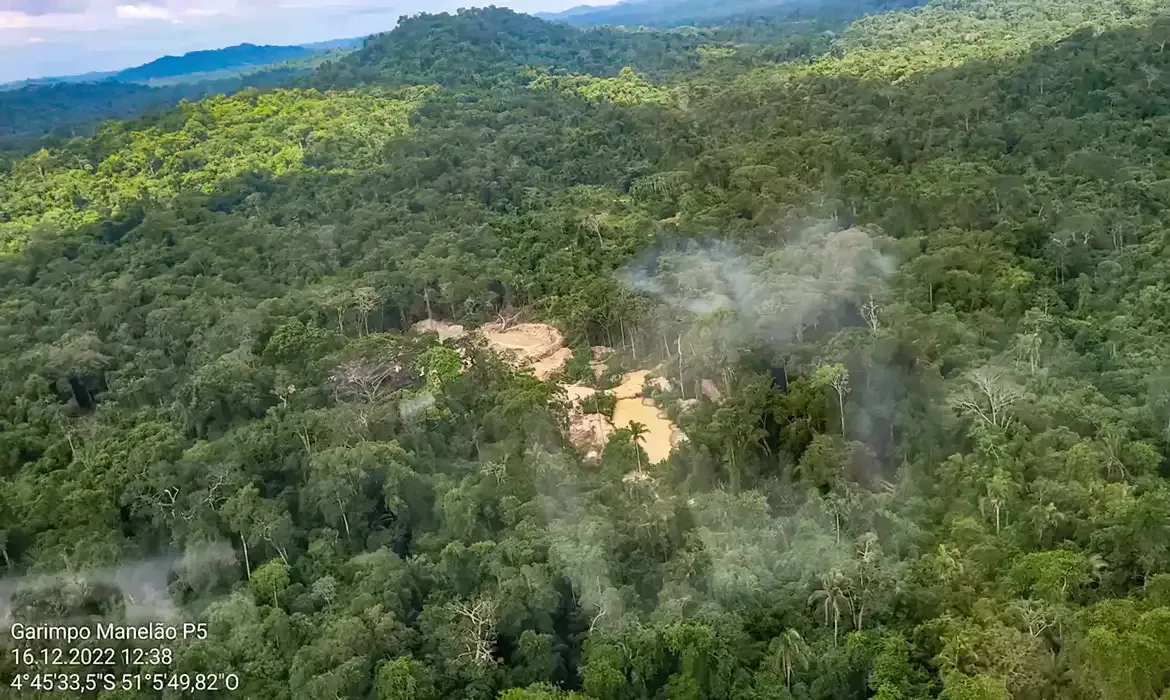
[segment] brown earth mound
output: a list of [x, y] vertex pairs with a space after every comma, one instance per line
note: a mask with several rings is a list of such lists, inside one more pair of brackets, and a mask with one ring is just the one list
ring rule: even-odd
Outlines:
[[544, 359], [564, 346], [564, 337], [557, 328], [546, 324], [526, 323], [503, 328], [501, 324], [495, 323], [483, 326], [480, 330], [492, 347], [498, 351], [512, 356], [522, 363], [531, 363]]
[[577, 414], [570, 417], [570, 431], [569, 435], [571, 442], [578, 447], [602, 450], [615, 430], [613, 425], [606, 416], [599, 414]]
[[573, 352], [571, 349], [562, 347], [551, 354], [535, 362], [531, 365], [535, 375], [540, 380], [545, 381], [562, 371], [564, 368], [573, 357]]
[[438, 334], [441, 341], [464, 336], [467, 332], [464, 326], [431, 319], [417, 322], [412, 328], [417, 332], [421, 332], [432, 331]]
[[580, 402], [597, 394], [599, 390], [582, 384], [562, 385], [569, 400], [575, 407], [579, 406]]

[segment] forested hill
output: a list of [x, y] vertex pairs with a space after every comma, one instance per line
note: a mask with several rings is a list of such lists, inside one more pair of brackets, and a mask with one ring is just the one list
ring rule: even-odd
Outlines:
[[121, 71], [113, 77], [120, 82], [148, 82], [154, 79], [167, 78], [197, 73], [213, 72], [245, 66], [256, 66], [277, 63], [305, 57], [314, 53], [313, 49], [299, 46], [259, 46], [246, 43], [221, 49], [189, 52], [180, 56], [166, 56], [137, 67]]
[[182, 100], [196, 100], [216, 94], [230, 94], [251, 87], [265, 89], [292, 86], [321, 62], [339, 57], [360, 46], [361, 41], [349, 39], [304, 46], [257, 46], [248, 44], [161, 58], [144, 65], [112, 73], [90, 74], [32, 81], [0, 91], [0, 151], [6, 145], [23, 150], [47, 137], [62, 137], [91, 134], [96, 125], [107, 119], [127, 119], [151, 111], [171, 109]]
[[170, 111], [182, 100], [195, 100], [214, 95], [231, 94], [247, 88], [268, 89], [294, 84], [311, 69], [282, 64], [235, 76], [177, 82], [157, 87], [134, 83], [125, 83], [110, 79], [89, 83], [57, 83], [32, 85], [13, 90], [0, 91], [0, 152], [7, 147], [20, 151], [35, 150], [42, 142], [91, 134], [101, 122], [113, 119], [131, 119], [146, 113]]
[[888, 11], [925, 4], [925, 0], [888, 0], [876, 2], [864, 0], [628, 0], [613, 5], [599, 6], [580, 5], [559, 13], [538, 14], [540, 18], [581, 27], [604, 26], [658, 27], [663, 28], [710, 24], [726, 24], [730, 21], [738, 21], [782, 15], [826, 18], [839, 15], [860, 16], [869, 13]]
[[[828, 31], [829, 19], [781, 18], [682, 31], [584, 30], [491, 9], [415, 17], [293, 87], [209, 97], [0, 160], [0, 563], [15, 622], [77, 625], [162, 615], [207, 626], [207, 638], [169, 641], [146, 671], [235, 674], [231, 690], [190, 693], [131, 689], [90, 693], [104, 700], [179, 696], [287, 700], [1167, 700], [1170, 696], [1170, 362], [1170, 21], [1155, 0], [952, 0], [871, 16]], [[45, 687], [9, 639], [0, 666], [5, 698]], [[662, 423], [673, 428], [660, 462], [648, 438]], [[530, 370], [495, 350], [507, 347], [540, 359]]]
[[394, 31], [369, 38], [360, 50], [320, 68], [311, 83], [321, 88], [348, 87], [363, 83], [411, 85], [434, 83], [455, 86], [491, 86], [521, 68], [554, 68], [575, 73], [613, 75], [626, 65], [637, 64], [643, 71], [659, 71], [678, 68], [698, 68], [698, 36], [603, 29], [586, 31], [494, 7], [477, 10], [461, 10], [458, 14], [422, 15], [404, 19]]

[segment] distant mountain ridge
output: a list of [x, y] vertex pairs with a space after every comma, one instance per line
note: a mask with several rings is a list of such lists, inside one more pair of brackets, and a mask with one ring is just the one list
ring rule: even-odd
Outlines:
[[314, 53], [313, 49], [300, 46], [277, 46], [246, 43], [220, 49], [196, 51], [177, 56], [165, 56], [140, 66], [121, 71], [113, 77], [120, 82], [145, 82], [153, 79], [174, 77], [194, 73], [202, 73], [253, 65], [264, 65], [302, 58]]
[[145, 64], [118, 71], [94, 72], [75, 75], [38, 78], [0, 84], [0, 91], [20, 89], [25, 87], [99, 82], [112, 80], [122, 83], [138, 83], [143, 84], [191, 76], [200, 81], [205, 75], [214, 74], [305, 59], [332, 51], [360, 48], [364, 38], [345, 38], [298, 45], [258, 45], [247, 43], [216, 49], [194, 51], [177, 56], [164, 56]]
[[365, 36], [362, 37], [346, 38], [329, 40], [299, 45], [303, 48], [310, 49], [316, 52], [326, 51], [340, 49], [357, 49], [362, 46], [366, 38]]

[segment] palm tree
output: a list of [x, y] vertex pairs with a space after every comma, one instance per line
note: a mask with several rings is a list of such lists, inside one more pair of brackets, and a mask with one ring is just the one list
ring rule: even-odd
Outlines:
[[778, 637], [773, 639], [769, 646], [770, 664], [774, 670], [782, 670], [785, 676], [787, 687], [791, 688], [791, 678], [794, 666], [799, 664], [803, 669], [807, 670], [809, 666], [810, 649], [799, 633], [792, 629], [787, 629]]
[[647, 426], [641, 423], [635, 421], [631, 421], [627, 428], [630, 433], [636, 456], [638, 467], [638, 472], [642, 474], [641, 455], [641, 449], [639, 443], [640, 439], [648, 432]]
[[985, 511], [989, 506], [994, 514], [996, 533], [1000, 533], [1003, 516], [1006, 511], [1009, 496], [1013, 485], [1009, 474], [1004, 469], [996, 469], [986, 485], [986, 497], [980, 501], [981, 510]]
[[813, 592], [808, 601], [810, 605], [821, 603], [825, 618], [825, 623], [828, 624], [831, 616], [833, 621], [834, 641], [836, 647], [839, 633], [839, 624], [843, 610], [852, 610], [851, 601], [839, 585], [839, 575], [831, 581], [826, 579], [823, 584], [823, 589]]

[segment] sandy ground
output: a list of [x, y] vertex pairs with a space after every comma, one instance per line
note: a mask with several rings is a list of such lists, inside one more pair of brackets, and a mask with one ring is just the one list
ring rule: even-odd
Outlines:
[[[669, 389], [670, 381], [660, 378], [651, 378], [649, 369], [626, 373], [621, 384], [610, 391], [617, 400], [612, 421], [603, 415], [582, 413], [581, 402], [597, 393], [596, 389], [580, 384], [563, 385], [570, 403], [569, 420], [569, 437], [574, 444], [594, 454], [602, 449], [615, 430], [626, 428], [634, 421], [646, 426], [646, 432], [639, 441], [651, 464], [666, 461], [674, 446], [685, 440], [685, 436], [652, 401], [638, 396], [648, 384], [661, 389]], [[564, 336], [554, 327], [546, 324], [524, 323], [503, 329], [499, 324], [489, 324], [479, 329], [491, 347], [519, 364], [531, 367], [538, 379], [547, 380], [559, 373], [572, 358], [572, 350], [564, 346]], [[463, 326], [428, 319], [415, 325], [415, 331], [435, 331], [442, 340], [460, 337], [468, 333]], [[606, 360], [613, 350], [600, 345], [592, 348], [593, 356], [592, 368], [599, 377], [604, 370]]]
[[533, 362], [545, 358], [563, 347], [564, 339], [559, 330], [547, 324], [525, 323], [514, 325], [503, 330], [500, 324], [487, 324], [480, 329], [490, 345], [499, 351], [513, 355], [523, 361]]
[[646, 426], [646, 431], [638, 442], [647, 454], [648, 461], [653, 464], [665, 462], [674, 446], [674, 434], [677, 428], [650, 399], [618, 399], [613, 416], [613, 425], [619, 429], [628, 428], [631, 422], [637, 422]]
[[575, 405], [580, 404], [580, 402], [597, 394], [599, 390], [582, 384], [563, 385], [569, 400]]
[[454, 338], [458, 338], [466, 335], [466, 330], [463, 325], [445, 323], [445, 322], [434, 320], [424, 320], [415, 324], [413, 328], [416, 332], [432, 331], [437, 333], [442, 341]]
[[594, 374], [596, 379], [600, 379], [605, 374], [606, 368], [606, 361], [613, 353], [613, 349], [605, 346], [592, 346], [591, 349], [593, 357], [590, 366]]
[[613, 426], [617, 429], [626, 429], [633, 422], [641, 423], [646, 429], [645, 434], [640, 438], [639, 443], [646, 453], [650, 463], [660, 463], [666, 460], [674, 446], [680, 441], [681, 431], [666, 416], [665, 412], [656, 406], [653, 401], [639, 396], [648, 385], [654, 386], [657, 380], [649, 378], [649, 370], [640, 370], [627, 373], [620, 385], [614, 388], [611, 392], [617, 400], [613, 416]]
[[551, 354], [531, 364], [535, 375], [539, 380], [546, 381], [564, 369], [573, 356], [572, 350], [568, 348], [562, 348], [555, 351]]
[[583, 448], [592, 448], [596, 450], [602, 449], [616, 429], [606, 416], [599, 414], [583, 414], [579, 413], [570, 417], [570, 440], [576, 445]]
[[649, 374], [649, 370], [640, 370], [625, 374], [622, 383], [610, 391], [617, 400], [635, 399], [644, 388]]

